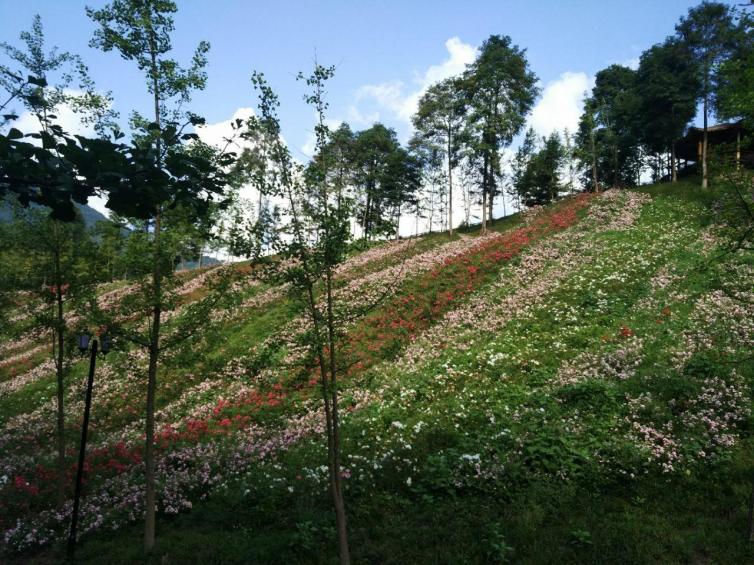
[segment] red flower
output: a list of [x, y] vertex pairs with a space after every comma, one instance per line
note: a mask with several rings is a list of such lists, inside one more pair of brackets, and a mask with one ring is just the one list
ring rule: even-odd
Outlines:
[[34, 496], [39, 495], [39, 488], [32, 484], [27, 481], [24, 477], [19, 475], [15, 477], [14, 482], [15, 487], [19, 490], [30, 494]]
[[620, 328], [619, 332], [620, 336], [626, 338], [631, 337], [635, 335], [633, 331], [628, 327], [624, 326]]

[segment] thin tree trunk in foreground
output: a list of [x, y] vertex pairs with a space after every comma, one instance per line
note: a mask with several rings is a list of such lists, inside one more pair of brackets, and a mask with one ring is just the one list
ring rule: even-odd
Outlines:
[[[154, 549], [155, 540], [156, 514], [155, 469], [154, 434], [155, 422], [154, 413], [161, 318], [162, 295], [161, 248], [161, 210], [157, 208], [155, 217], [154, 236], [154, 257], [152, 287], [153, 297], [153, 311], [149, 350], [146, 414], [145, 463], [145, 517], [144, 548], [147, 553]], [[160, 92], [158, 78], [158, 69], [156, 59], [156, 48], [153, 40], [152, 49], [153, 98], [155, 121], [159, 132], [161, 127], [160, 100]], [[161, 142], [159, 136], [155, 142], [157, 157], [157, 166], [161, 168]]]
[[350, 565], [350, 556], [347, 529], [347, 519], [342, 488], [342, 478], [340, 474], [340, 444], [337, 375], [336, 351], [336, 337], [333, 307], [332, 274], [328, 267], [326, 274], [327, 308], [327, 329], [328, 333], [330, 382], [333, 453], [333, 464], [334, 470], [332, 490], [335, 509], [339, 552], [339, 558], [341, 565]]
[[[54, 253], [55, 271], [56, 315], [56, 327], [54, 333], [53, 347], [55, 358], [57, 385], [57, 458], [58, 469], [57, 492], [57, 507], [61, 508], [65, 501], [66, 473], [65, 448], [64, 391], [64, 329], [65, 323], [64, 319], [60, 257], [57, 247]], [[55, 225], [55, 246], [59, 245], [58, 231]]]
[[747, 540], [750, 545], [754, 540], [754, 483], [753, 481], [750, 495], [748, 511], [747, 530]]
[[708, 144], [708, 98], [706, 93], [704, 99], [703, 112], [704, 116], [703, 129], [702, 158], [702, 188], [705, 189], [709, 187], [708, 176], [708, 166], [707, 162]]
[[145, 551], [149, 552], [153, 549], [155, 542], [156, 510], [155, 471], [154, 435], [155, 423], [154, 410], [156, 390], [157, 368], [159, 353], [159, 342], [161, 318], [161, 288], [160, 245], [161, 217], [158, 213], [155, 224], [155, 261], [153, 275], [153, 283], [154, 301], [150, 341], [147, 390], [146, 418], [145, 463], [145, 521], [144, 544]]

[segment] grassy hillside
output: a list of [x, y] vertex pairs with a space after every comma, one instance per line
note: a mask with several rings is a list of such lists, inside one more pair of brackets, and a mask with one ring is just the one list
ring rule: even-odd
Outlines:
[[[344, 475], [353, 559], [360, 563], [744, 563], [754, 559], [745, 541], [747, 503], [754, 477], [751, 406], [754, 382], [754, 269], [744, 256], [721, 254], [713, 210], [716, 194], [701, 194], [696, 186], [681, 184], [571, 198], [497, 223], [487, 235], [474, 230], [379, 245], [352, 256], [338, 273], [338, 301], [344, 311], [361, 313], [349, 321], [341, 346], [351, 363], [342, 383]], [[157, 547], [149, 562], [328, 563], [336, 561], [334, 525], [327, 488], [322, 416], [314, 374], [306, 367], [300, 339], [306, 328], [301, 306], [281, 288], [271, 288], [245, 275], [236, 286], [240, 294], [179, 348], [169, 351], [159, 377], [158, 403], [160, 512]], [[59, 559], [71, 504], [59, 513], [54, 510], [54, 380], [45, 336], [36, 334], [20, 312], [14, 318], [22, 337], [0, 344], [0, 506], [6, 560], [50, 562]], [[98, 370], [79, 559], [93, 562], [141, 562], [141, 450], [145, 385], [143, 353], [123, 348], [109, 355]], [[83, 402], [84, 364], [75, 362], [67, 391], [71, 454], [74, 450]], [[178, 311], [202, 296], [217, 269], [182, 274]], [[732, 294], [720, 288], [719, 272], [734, 272], [740, 288]], [[123, 300], [128, 286], [101, 289], [102, 302]]]

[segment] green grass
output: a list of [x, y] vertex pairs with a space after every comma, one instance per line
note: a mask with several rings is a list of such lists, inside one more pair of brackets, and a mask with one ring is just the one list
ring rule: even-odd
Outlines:
[[[754, 553], [745, 538], [747, 504], [754, 475], [754, 418], [741, 416], [733, 427], [737, 441], [729, 447], [711, 442], [697, 416], [706, 414], [709, 382], [736, 388], [750, 407], [754, 389], [754, 364], [733, 340], [731, 320], [698, 321], [696, 303], [720, 285], [700, 236], [713, 220], [709, 207], [720, 195], [701, 191], [692, 181], [641, 188], [654, 199], [644, 206], [635, 226], [619, 231], [587, 232], [578, 240], [577, 265], [550, 263], [540, 277], [550, 277], [558, 267], [569, 269], [556, 285], [546, 286], [541, 300], [505, 322], [499, 331], [453, 330], [451, 345], [412, 367], [402, 362], [402, 347], [386, 350], [381, 362], [343, 382], [343, 405], [366, 389], [379, 398], [359, 411], [343, 413], [342, 429], [351, 551], [354, 563], [616, 563], [754, 563]], [[141, 550], [141, 524], [85, 537], [76, 557], [82, 562], [135, 563], [337, 563], [333, 515], [320, 466], [326, 462], [322, 437], [309, 437], [239, 476], [231, 476], [188, 512], [158, 519], [157, 547], [148, 557]], [[180, 396], [181, 391], [267, 340], [301, 312], [296, 302], [284, 298], [204, 335], [201, 344], [171, 358], [164, 370], [158, 401], [163, 407]], [[474, 293], [454, 305], [459, 308], [478, 295], [498, 304], [522, 290], [506, 283], [519, 260], [491, 269]], [[2, 418], [31, 410], [52, 385], [45, 379], [0, 402]], [[314, 394], [304, 389], [290, 392], [284, 404], [254, 413], [254, 421], [269, 426], [300, 411], [301, 402]], [[633, 424], [672, 438], [680, 460], [654, 458]], [[717, 347], [695, 350], [678, 366], [676, 359], [690, 330], [708, 332]], [[10, 558], [10, 562], [54, 562], [62, 559], [62, 546]], [[429, 278], [403, 282], [396, 294], [437, 292]], [[449, 241], [446, 234], [433, 234], [411, 246], [406, 258]], [[258, 362], [280, 373], [281, 383], [290, 378], [279, 364], [281, 351]], [[514, 230], [522, 224], [518, 215], [494, 223], [492, 230]], [[560, 382], [565, 366], [585, 364], [574, 382]], [[390, 265], [385, 259], [357, 270], [360, 276]], [[725, 397], [722, 410], [737, 411], [735, 402]], [[667, 285], [656, 283], [663, 273], [675, 275]]]

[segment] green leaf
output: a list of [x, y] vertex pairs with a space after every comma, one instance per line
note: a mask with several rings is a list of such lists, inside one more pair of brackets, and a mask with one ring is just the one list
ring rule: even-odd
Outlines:
[[28, 84], [29, 83], [43, 88], [47, 86], [48, 84], [45, 78], [43, 77], [36, 77], [29, 75], [27, 79]]

